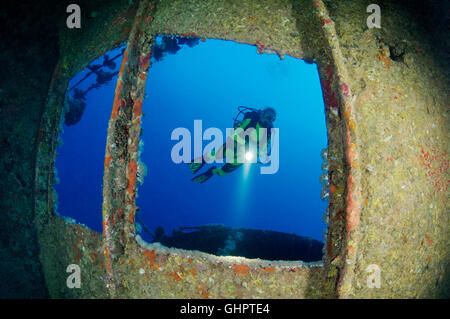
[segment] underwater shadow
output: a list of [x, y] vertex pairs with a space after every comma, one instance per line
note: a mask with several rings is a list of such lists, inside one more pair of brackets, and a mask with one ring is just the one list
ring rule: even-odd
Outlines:
[[233, 228], [222, 225], [204, 225], [193, 227], [181, 227], [174, 230], [170, 236], [165, 234], [163, 228], [160, 226], [156, 228], [154, 233], [145, 228], [146, 233], [153, 237], [153, 243], [158, 242], [163, 245], [170, 248], [176, 248], [188, 250], [196, 250], [218, 256], [236, 256], [254, 259], [293, 261], [312, 262], [322, 260], [322, 255], [323, 243], [310, 237], [305, 237], [287, 233], [267, 230], [239, 228]]

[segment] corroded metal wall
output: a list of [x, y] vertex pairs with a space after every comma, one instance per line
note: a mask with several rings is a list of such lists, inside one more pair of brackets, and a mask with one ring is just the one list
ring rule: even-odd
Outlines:
[[[123, 32], [130, 32], [127, 50], [122, 63], [109, 125], [105, 161], [103, 216], [104, 224], [103, 237], [79, 225], [69, 223], [53, 214], [52, 171], [58, 119], [67, 80], [90, 61], [91, 55], [62, 46], [62, 57], [53, 79], [40, 133], [36, 180], [36, 214], [41, 246], [41, 260], [50, 294], [54, 297], [104, 297], [230, 298], [375, 297], [436, 297], [448, 294], [448, 125], [448, 76], [445, 59], [435, 53], [416, 20], [401, 5], [382, 6], [382, 29], [369, 29], [365, 26], [367, 1], [340, 2], [332, 1], [193, 1], [140, 1], [136, 17], [131, 18], [127, 5], [115, 18], [122, 24], [103, 45], [123, 39]], [[318, 64], [326, 109], [330, 166], [330, 195], [328, 237], [323, 262], [311, 265], [283, 262], [270, 262], [231, 257], [218, 257], [149, 245], [135, 237], [134, 224], [137, 152], [143, 91], [154, 35], [159, 33], [225, 39], [255, 45], [260, 53], [289, 54]], [[79, 290], [68, 290], [65, 285], [65, 264], [80, 263], [87, 288]], [[369, 288], [366, 283], [368, 265], [377, 264], [381, 270], [381, 288]], [[99, 48], [90, 53], [95, 56], [104, 52], [105, 46]], [[62, 43], [70, 43], [70, 35], [62, 34]]]
[[[361, 195], [358, 205], [360, 212], [356, 230], [359, 235], [347, 246], [349, 251], [356, 250], [349, 266], [350, 273], [343, 278], [339, 294], [344, 297], [435, 297], [449, 292], [448, 280], [449, 244], [449, 171], [449, 91], [445, 88], [449, 85], [448, 61], [441, 53], [440, 43], [431, 42], [431, 34], [425, 32], [424, 26], [406, 5], [382, 5], [382, 29], [370, 30], [360, 23], [366, 19], [364, 8], [368, 3], [363, 1], [348, 5], [341, 2], [326, 2], [330, 16], [334, 22], [341, 47], [344, 64], [351, 76], [349, 85], [353, 93], [352, 99], [355, 116], [353, 124], [357, 131], [358, 169], [361, 173], [359, 184]], [[379, 289], [369, 289], [366, 284], [367, 267], [372, 264], [380, 265], [382, 284]]]

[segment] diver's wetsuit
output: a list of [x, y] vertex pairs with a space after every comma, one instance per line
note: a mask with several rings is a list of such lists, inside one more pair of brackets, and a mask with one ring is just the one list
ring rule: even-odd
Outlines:
[[[240, 128], [244, 131], [250, 128], [256, 129], [250, 136], [250, 140], [258, 146], [259, 137], [259, 128], [267, 128], [267, 137], [266, 141], [257, 152], [256, 156], [259, 157], [259, 153], [266, 154], [268, 145], [270, 145], [271, 139], [271, 128], [273, 128], [273, 123], [263, 123], [261, 119], [261, 111], [255, 111], [246, 112], [242, 121], [241, 121], [234, 126], [234, 130]], [[192, 178], [192, 181], [203, 183], [215, 174], [220, 176], [224, 176], [242, 166], [243, 160], [237, 160], [237, 152], [234, 152], [234, 161], [225, 163], [223, 166], [218, 168], [214, 166], [204, 173]], [[202, 163], [195, 163], [193, 162], [189, 164], [193, 173], [197, 172], [202, 167], [204, 163], [202, 160]], [[237, 142], [245, 147], [246, 143], [245, 139], [240, 138], [238, 134], [235, 134]], [[226, 143], [224, 143], [222, 147], [223, 151], [223, 158], [226, 159], [228, 154], [227, 153]], [[207, 157], [215, 159], [214, 152]], [[237, 148], [232, 143], [235, 150]]]

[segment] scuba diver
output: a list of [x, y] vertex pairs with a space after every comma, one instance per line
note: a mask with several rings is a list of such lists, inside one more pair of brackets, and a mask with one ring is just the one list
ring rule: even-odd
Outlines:
[[[206, 160], [209, 162], [219, 159], [226, 159], [230, 154], [234, 154], [234, 159], [231, 163], [229, 159], [222, 167], [213, 166], [205, 172], [190, 179], [195, 182], [202, 183], [206, 181], [214, 175], [224, 176], [240, 167], [246, 161], [241, 158], [237, 160], [237, 152], [235, 152], [234, 140], [237, 136], [237, 143], [244, 147], [250, 143], [254, 143], [254, 145], [262, 148], [257, 151], [256, 157], [259, 158], [259, 154], [265, 154], [269, 149], [268, 155], [270, 155], [271, 135], [271, 130], [276, 117], [276, 111], [270, 107], [260, 110], [243, 106], [239, 106], [237, 115], [234, 119], [234, 130], [240, 128], [244, 130], [251, 128], [255, 129], [254, 136], [250, 135], [248, 144], [245, 139], [239, 138], [239, 135], [235, 134], [227, 138], [231, 143], [225, 143], [217, 150], [213, 149], [210, 153], [192, 161], [188, 164], [193, 174], [202, 168]], [[266, 128], [265, 132], [267, 136], [259, 136], [259, 128]], [[258, 143], [260, 139], [265, 142], [262, 146]], [[237, 119], [242, 113], [244, 116], [242, 120]], [[233, 149], [227, 149], [227, 145]]]

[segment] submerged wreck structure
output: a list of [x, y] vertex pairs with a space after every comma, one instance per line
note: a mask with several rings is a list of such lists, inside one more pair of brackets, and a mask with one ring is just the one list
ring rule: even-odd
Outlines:
[[[440, 1], [408, 1], [382, 2], [380, 28], [367, 28], [367, 9], [371, 1], [287, 0], [236, 1], [230, 0], [115, 0], [111, 1], [78, 1], [82, 14], [82, 27], [70, 29], [66, 24], [68, 1], [49, 1], [36, 8], [22, 0], [8, 10], [1, 57], [4, 68], [0, 93], [1, 109], [1, 199], [0, 297], [109, 298], [424, 298], [449, 297], [449, 144], [449, 44], [445, 29], [448, 19]], [[328, 137], [329, 183], [328, 231], [321, 262], [311, 264], [292, 261], [277, 261], [221, 256], [146, 243], [136, 236], [135, 226], [138, 150], [143, 97], [154, 39], [159, 34], [231, 40], [256, 46], [259, 53], [288, 55], [318, 64], [323, 93]], [[70, 79], [94, 59], [127, 39], [127, 44], [117, 81], [105, 148], [103, 200], [103, 235], [56, 215], [53, 183], [55, 152], [65, 93]], [[82, 289], [69, 289], [66, 284], [67, 266], [76, 263], [81, 269]], [[380, 285], [370, 285], [367, 280], [375, 266], [380, 276]]]
[[240, 256], [253, 259], [258, 258], [269, 260], [279, 260], [302, 261], [307, 262], [320, 261], [322, 258], [323, 242], [310, 238], [281, 232], [265, 230], [240, 228], [236, 229], [219, 224], [215, 225], [205, 225], [193, 227], [181, 227], [174, 230], [170, 236], [165, 234], [161, 226], [157, 227], [154, 233], [150, 233], [153, 238], [152, 242], [158, 242], [164, 246], [189, 250], [196, 250], [220, 256]]

